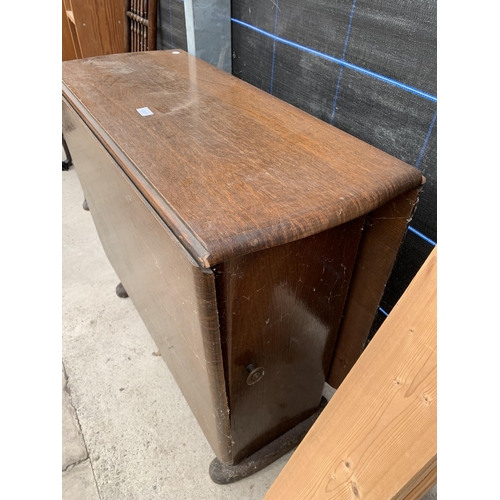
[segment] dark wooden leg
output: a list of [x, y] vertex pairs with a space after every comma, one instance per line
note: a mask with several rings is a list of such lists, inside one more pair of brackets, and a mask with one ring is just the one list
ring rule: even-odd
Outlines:
[[128, 294], [122, 284], [123, 283], [119, 283], [116, 287], [116, 293], [118, 297], [123, 298], [127, 298], [128, 296]]
[[327, 404], [327, 400], [322, 398], [320, 405], [314, 414], [272, 442], [238, 464], [234, 465], [224, 465], [216, 457], [211, 463], [209, 467], [209, 474], [212, 480], [218, 484], [229, 484], [240, 480], [254, 474], [263, 469], [299, 445], [320, 414]]
[[72, 158], [65, 140], [63, 134], [62, 137], [62, 145], [64, 149], [66, 157], [66, 161], [62, 161], [62, 170], [65, 171], [69, 170], [72, 164]]
[[82, 206], [85, 211], [89, 211], [89, 207], [87, 202], [85, 198], [82, 204]]

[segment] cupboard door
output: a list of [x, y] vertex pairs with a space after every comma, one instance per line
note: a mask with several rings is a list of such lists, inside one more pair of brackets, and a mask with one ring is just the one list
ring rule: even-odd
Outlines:
[[[226, 371], [230, 406], [231, 433], [233, 441], [233, 458], [236, 464], [313, 414], [319, 405], [330, 362], [360, 238], [364, 217], [313, 236], [287, 244], [231, 259], [215, 268], [223, 347], [227, 361]], [[252, 370], [257, 381], [247, 380]]]

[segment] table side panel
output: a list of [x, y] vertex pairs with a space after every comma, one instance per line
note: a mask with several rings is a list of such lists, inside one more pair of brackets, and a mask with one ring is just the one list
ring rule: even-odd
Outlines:
[[328, 381], [332, 387], [338, 388], [363, 351], [387, 283], [409, 223], [414, 212], [418, 201], [419, 188], [404, 193], [367, 215], [356, 264], [335, 349]]
[[85, 148], [84, 153], [73, 158], [75, 166], [104, 250], [156, 344], [217, 457], [224, 463], [231, 463], [228, 406], [226, 394], [220, 340], [214, 276], [210, 269], [204, 270], [197, 265], [114, 161], [73, 110], [63, 103], [63, 124], [65, 137], [71, 150], [77, 152]]
[[[364, 221], [362, 217], [337, 227], [304, 239], [231, 259], [215, 269], [223, 346], [228, 361], [226, 366], [231, 414], [231, 433], [233, 441], [233, 457], [236, 464], [311, 415], [319, 405], [328, 371]], [[252, 385], [247, 384], [249, 364], [264, 368], [264, 378]]]

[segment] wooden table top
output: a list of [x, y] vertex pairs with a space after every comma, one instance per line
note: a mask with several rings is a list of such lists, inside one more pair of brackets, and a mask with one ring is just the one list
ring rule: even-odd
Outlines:
[[[231, 257], [303, 238], [351, 220], [382, 205], [398, 195], [422, 184], [423, 178], [418, 170], [310, 115], [180, 50], [120, 54], [63, 62], [63, 96], [82, 118], [174, 233], [203, 267], [209, 267]], [[136, 109], [148, 107], [154, 115], [142, 116]]]

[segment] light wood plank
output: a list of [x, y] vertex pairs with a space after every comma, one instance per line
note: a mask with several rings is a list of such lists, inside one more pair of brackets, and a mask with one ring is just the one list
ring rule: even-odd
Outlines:
[[437, 252], [435, 248], [428, 259], [376, 335], [359, 359], [266, 495], [264, 500], [322, 499], [407, 500], [420, 498], [437, 480], [436, 424], [437, 391], [436, 320], [436, 280]]

